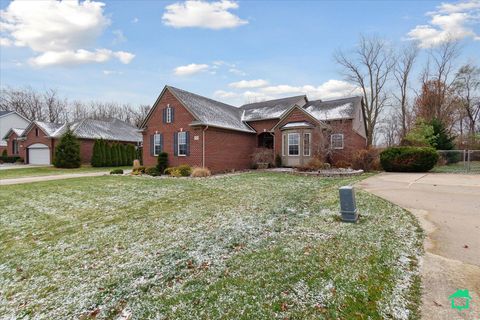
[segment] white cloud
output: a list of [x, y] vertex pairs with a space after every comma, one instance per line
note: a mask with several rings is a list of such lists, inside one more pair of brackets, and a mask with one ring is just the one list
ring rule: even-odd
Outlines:
[[229, 72], [239, 76], [246, 76], [247, 74], [243, 71], [237, 68], [233, 67], [228, 70]]
[[126, 37], [121, 30], [115, 30], [111, 32], [115, 35], [113, 42], [115, 44], [119, 44], [127, 41], [127, 39]]
[[124, 73], [120, 71], [110, 70], [104, 70], [102, 71], [104, 75], [120, 75]]
[[268, 85], [268, 81], [261, 79], [257, 79], [255, 80], [243, 80], [236, 82], [230, 83], [229, 86], [235, 88], [239, 89], [252, 88], [256, 88], [263, 87]]
[[139, 22], [139, 18], [135, 17], [136, 18], [133, 18], [131, 22], [134, 23], [138, 23]]
[[195, 64], [193, 63], [188, 65], [176, 67], [174, 70], [175, 75], [182, 76], [191, 75], [202, 72], [208, 70], [209, 66], [210, 65], [204, 64]]
[[45, 0], [39, 1], [23, 1], [13, 0], [5, 9], [0, 11], [0, 20], [3, 33], [8, 34], [8, 38], [16, 46], [27, 47], [40, 54], [29, 61], [34, 65], [45, 66], [59, 64], [68, 65], [92, 62], [103, 62], [108, 60], [112, 57], [116, 57], [123, 63], [129, 63], [134, 55], [132, 54], [127, 55], [123, 52], [112, 52], [107, 49], [89, 49], [95, 46], [97, 39], [110, 24], [110, 20], [105, 16], [103, 11], [104, 3], [95, 1], [87, 1], [79, 2], [78, 0], [68, 1]]
[[0, 37], [0, 46], [8, 47], [13, 45], [13, 43], [10, 39], [2, 37]]
[[473, 29], [472, 25], [480, 22], [480, 0], [471, 0], [469, 1], [454, 3], [442, 3], [435, 11], [426, 13], [430, 18], [429, 24], [419, 25], [412, 29], [407, 35], [409, 40], [414, 40], [419, 42], [419, 46], [423, 48], [430, 48], [450, 40], [459, 40], [468, 37], [472, 37], [475, 41], [480, 39]]
[[226, 91], [222, 90], [218, 90], [214, 92], [214, 96], [215, 98], [226, 99], [235, 98], [239, 96], [239, 94], [234, 92]]
[[259, 89], [259, 92], [270, 96], [279, 97], [294, 94], [306, 94], [311, 99], [331, 99], [360, 94], [361, 92], [353, 85], [347, 82], [339, 80], [335, 80], [331, 79], [318, 86], [310, 85], [295, 86], [287, 85], [280, 85], [264, 87]]
[[178, 2], [167, 6], [166, 11], [162, 17], [163, 23], [176, 28], [195, 27], [211, 29], [220, 29], [237, 27], [248, 23], [248, 21], [240, 19], [239, 17], [228, 11], [230, 10], [239, 8], [236, 2], [228, 0], [223, 0], [214, 2], [198, 1], [189, 0], [184, 2]]
[[116, 51], [118, 52], [113, 52], [113, 56], [119, 59], [121, 63], [125, 64], [129, 64], [133, 59], [136, 56], [133, 54], [128, 52], [122, 51]]
[[98, 49], [94, 51], [90, 51], [82, 49], [77, 50], [55, 51], [47, 51], [29, 60], [30, 64], [37, 67], [44, 67], [56, 65], [61, 65], [66, 66], [83, 64], [88, 63], [100, 63], [105, 62], [114, 57], [118, 58], [122, 63], [127, 64], [133, 59], [134, 55], [130, 53], [120, 51], [116, 52], [106, 49]]

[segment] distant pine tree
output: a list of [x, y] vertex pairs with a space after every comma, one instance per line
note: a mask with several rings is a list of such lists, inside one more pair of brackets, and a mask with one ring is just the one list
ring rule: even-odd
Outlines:
[[55, 167], [60, 168], [76, 168], [80, 167], [81, 162], [80, 155], [80, 145], [76, 137], [74, 136], [72, 131], [69, 128], [62, 136], [58, 144], [55, 149], [54, 162]]
[[127, 149], [125, 144], [120, 144], [121, 158], [121, 164], [122, 166], [126, 166], [128, 162], [127, 155]]
[[113, 166], [112, 163], [112, 157], [111, 148], [110, 144], [106, 143], [105, 146], [105, 166]]
[[112, 150], [113, 166], [119, 166], [120, 164], [120, 157], [118, 145], [119, 144], [115, 143], [112, 146]]
[[106, 167], [106, 156], [105, 151], [106, 143], [102, 138], [100, 141], [99, 154], [99, 158], [100, 166], [104, 167], [105, 165]]
[[94, 143], [92, 155], [91, 160], [91, 165], [94, 167], [98, 167], [100, 166], [99, 155], [99, 141], [97, 138]]

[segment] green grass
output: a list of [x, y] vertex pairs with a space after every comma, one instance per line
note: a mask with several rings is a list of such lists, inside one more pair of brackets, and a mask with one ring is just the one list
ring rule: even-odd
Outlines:
[[358, 180], [360, 178], [330, 179], [273, 173], [248, 173], [239, 175], [199, 179], [169, 178], [159, 179], [129, 176], [84, 178], [2, 187], [0, 201], [0, 318], [71, 319], [115, 319], [120, 316], [146, 319], [419, 319], [420, 285], [417, 260], [422, 253], [422, 233], [415, 219], [404, 210], [365, 192], [356, 193], [361, 218], [358, 224], [341, 223], [338, 217], [338, 187]]
[[10, 169], [0, 170], [0, 179], [9, 179], [40, 176], [57, 175], [73, 173], [78, 173], [101, 172], [108, 172], [113, 169], [117, 168], [126, 169], [131, 169], [131, 167], [99, 167], [83, 166], [79, 168], [69, 169], [57, 168], [49, 166], [47, 167], [34, 167], [14, 169]]

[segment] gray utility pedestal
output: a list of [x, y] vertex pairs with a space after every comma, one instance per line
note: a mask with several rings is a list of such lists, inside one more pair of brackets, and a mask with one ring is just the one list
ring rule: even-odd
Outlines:
[[351, 186], [344, 186], [339, 188], [340, 203], [340, 207], [341, 219], [346, 222], [355, 222], [358, 220], [358, 216], [355, 197], [355, 189]]

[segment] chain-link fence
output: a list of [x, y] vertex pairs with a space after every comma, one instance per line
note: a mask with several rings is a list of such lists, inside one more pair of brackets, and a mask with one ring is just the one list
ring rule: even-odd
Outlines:
[[436, 166], [432, 170], [432, 172], [449, 173], [459, 173], [480, 174], [480, 150], [437, 150], [439, 155], [439, 159]]

